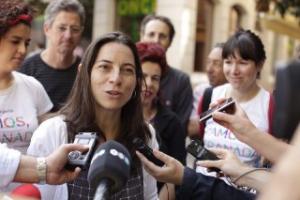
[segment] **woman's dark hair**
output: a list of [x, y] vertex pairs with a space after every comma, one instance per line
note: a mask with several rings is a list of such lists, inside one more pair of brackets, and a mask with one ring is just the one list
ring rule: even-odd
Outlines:
[[17, 0], [1, 0], [0, 7], [0, 38], [12, 27], [17, 25], [20, 23], [27, 24], [25, 25], [31, 26], [31, 22], [33, 17], [33, 10], [27, 3]]
[[65, 105], [61, 109], [59, 113], [63, 114], [65, 117], [65, 121], [67, 125], [69, 143], [73, 141], [75, 136], [78, 132], [89, 131], [97, 132], [105, 139], [106, 139], [100, 127], [97, 126], [95, 116], [95, 102], [91, 88], [91, 72], [97, 56], [101, 48], [106, 44], [114, 42], [122, 44], [128, 47], [133, 52], [136, 69], [136, 85], [135, 90], [131, 98], [123, 107], [121, 113], [121, 133], [114, 139], [126, 146], [133, 156], [135, 154], [135, 150], [133, 147], [132, 142], [135, 137], [141, 138], [146, 143], [151, 136], [149, 130], [143, 119], [142, 109], [140, 95], [142, 78], [142, 71], [136, 47], [130, 38], [124, 34], [119, 32], [112, 32], [114, 33], [109, 33], [95, 40], [89, 45], [82, 58], [81, 67], [78, 73], [69, 97]]
[[249, 30], [239, 30], [232, 36], [228, 39], [223, 48], [222, 55], [223, 59], [226, 59], [231, 56], [235, 57], [237, 52], [243, 59], [247, 60], [251, 60], [254, 61], [256, 65], [264, 64], [263, 63], [266, 58], [266, 54], [264, 48], [264, 46], [260, 38], [255, 34]]
[[144, 42], [140, 42], [136, 44], [136, 45], [141, 63], [149, 61], [155, 63], [159, 64], [162, 73], [161, 74], [161, 79], [165, 74], [167, 69], [167, 65], [165, 51], [160, 45], [156, 43]]

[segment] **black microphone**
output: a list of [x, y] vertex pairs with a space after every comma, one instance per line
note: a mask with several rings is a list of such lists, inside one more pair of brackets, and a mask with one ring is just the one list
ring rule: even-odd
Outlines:
[[121, 144], [115, 141], [111, 140], [100, 145], [96, 151], [92, 159], [88, 173], [87, 179], [91, 187], [97, 188], [96, 193], [95, 191], [94, 199], [106, 199], [109, 194], [119, 191], [126, 183], [130, 175], [131, 161], [131, 157], [127, 149]]

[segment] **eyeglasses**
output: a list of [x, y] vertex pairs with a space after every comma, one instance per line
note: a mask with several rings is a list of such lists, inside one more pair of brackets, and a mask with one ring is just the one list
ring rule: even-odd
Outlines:
[[71, 34], [76, 35], [81, 34], [81, 33], [83, 29], [82, 27], [78, 26], [59, 26], [55, 29], [60, 33], [64, 33], [69, 29]]

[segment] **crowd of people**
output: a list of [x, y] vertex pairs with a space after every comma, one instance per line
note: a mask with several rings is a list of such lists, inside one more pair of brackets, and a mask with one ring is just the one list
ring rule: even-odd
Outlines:
[[[119, 191], [109, 194], [109, 199], [201, 199], [205, 200], [232, 199], [242, 200], [253, 199], [260, 193], [259, 199], [299, 199], [300, 195], [294, 183], [300, 182], [300, 175], [297, 166], [300, 161], [300, 128], [297, 128], [300, 116], [286, 109], [300, 109], [292, 102], [297, 102], [300, 93], [296, 83], [300, 82], [299, 58], [283, 70], [278, 77], [284, 77], [283, 86], [276, 83], [275, 92], [268, 91], [258, 84], [263, 66], [267, 58], [264, 45], [259, 36], [250, 30], [238, 30], [223, 43], [216, 44], [208, 55], [206, 69], [209, 83], [198, 85], [193, 89], [188, 75], [168, 64], [166, 53], [175, 36], [175, 29], [170, 19], [164, 16], [148, 15], [141, 22], [140, 41], [135, 44], [127, 34], [120, 32], [107, 33], [91, 42], [81, 58], [73, 54], [80, 41], [85, 22], [85, 9], [78, 0], [55, 0], [50, 2], [45, 10], [44, 33], [48, 42], [46, 48], [31, 56], [26, 57], [29, 43], [34, 10], [26, 3], [20, 0], [3, 0], [0, 5], [0, 167], [0, 192], [7, 194], [26, 183], [35, 183], [43, 199], [93, 199], [96, 189], [88, 183], [88, 168], [70, 170], [66, 168], [69, 153], [76, 150], [83, 153], [89, 150], [85, 145], [72, 144], [76, 135], [81, 132], [96, 132], [98, 137], [96, 147], [110, 140], [115, 140], [127, 148], [132, 158], [129, 178], [126, 183]], [[202, 141], [204, 147], [217, 156], [219, 160], [205, 160], [197, 161], [193, 169], [186, 166], [186, 156], [185, 141], [186, 137]], [[199, 124], [199, 115], [210, 108], [217, 107], [229, 97], [234, 99], [234, 109], [232, 113], [214, 112], [211, 118]], [[136, 150], [133, 142], [136, 137], [153, 149], [154, 156], [163, 162], [164, 166], [157, 166]], [[283, 112], [291, 120], [284, 123], [290, 129], [274, 129], [272, 123], [279, 119]], [[285, 94], [285, 101], [280, 100], [280, 94]], [[210, 168], [219, 168], [217, 173]]]

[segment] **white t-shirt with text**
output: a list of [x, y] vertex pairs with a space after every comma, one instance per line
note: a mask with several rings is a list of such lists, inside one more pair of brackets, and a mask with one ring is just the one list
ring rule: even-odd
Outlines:
[[[260, 167], [260, 161], [261, 157], [253, 148], [246, 144], [238, 140], [234, 134], [229, 130], [219, 124], [212, 119], [208, 119], [206, 123], [204, 137], [204, 144], [206, 148], [222, 148], [230, 150], [234, 152], [240, 160], [254, 167]], [[266, 132], [269, 130], [269, 123], [268, 114], [270, 97], [270, 93], [261, 87], [258, 94], [250, 100], [246, 102], [238, 103], [243, 109], [246, 113], [250, 121], [261, 131]], [[221, 86], [217, 87], [213, 90], [212, 99], [212, 103], [219, 99], [226, 97], [226, 93], [229, 89], [231, 87], [229, 83]], [[206, 174], [208, 174], [205, 168], [197, 167], [197, 171]]]

